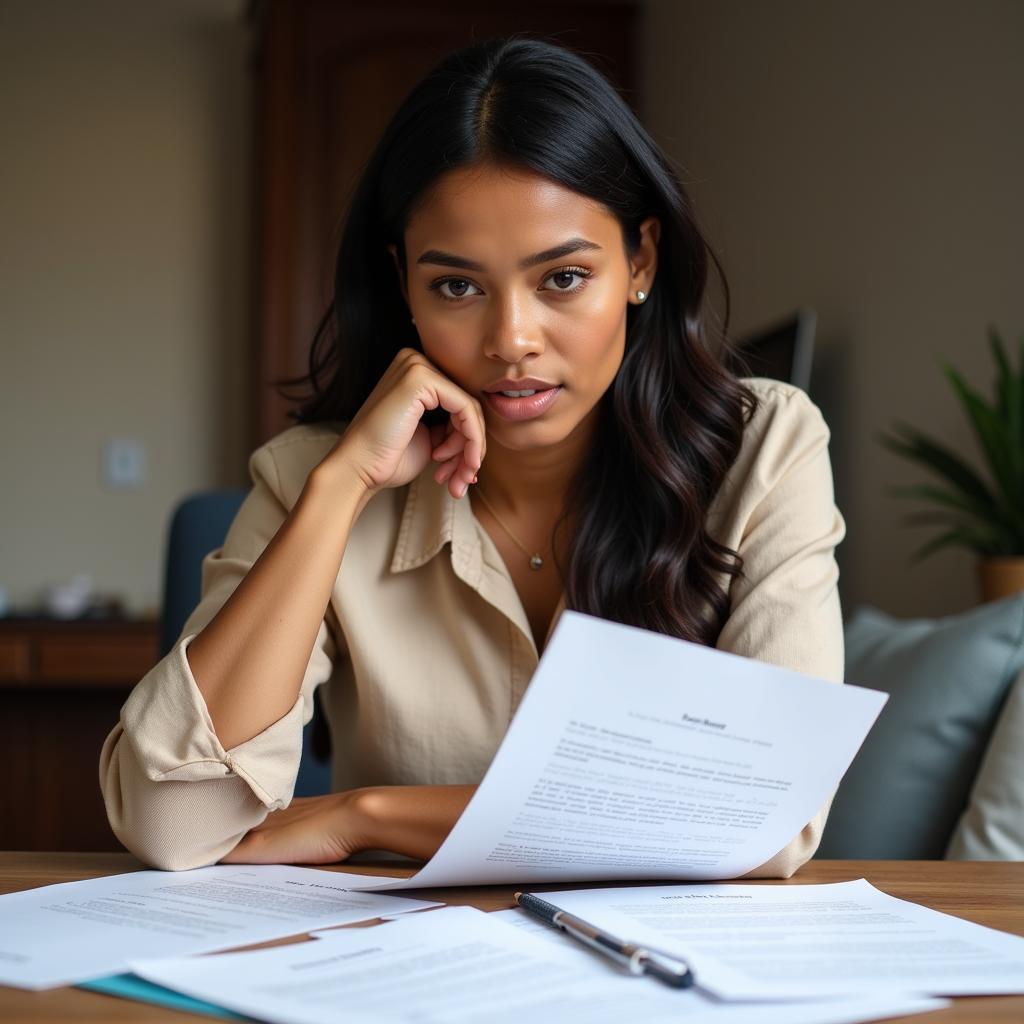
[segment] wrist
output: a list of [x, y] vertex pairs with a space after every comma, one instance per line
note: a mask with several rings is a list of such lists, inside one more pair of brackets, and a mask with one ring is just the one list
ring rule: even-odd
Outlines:
[[377, 491], [371, 483], [339, 445], [310, 472], [303, 490], [304, 494], [326, 495], [333, 503], [340, 502], [351, 506], [356, 517]]
[[366, 787], [347, 792], [353, 828], [358, 833], [362, 849], [386, 850], [421, 860], [428, 860], [436, 851], [458, 819], [475, 790], [475, 786], [440, 785], [436, 786], [388, 786]]
[[356, 789], [333, 794], [338, 806], [339, 813], [344, 824], [343, 828], [350, 854], [361, 852], [366, 850], [381, 849], [375, 827], [373, 804], [374, 799], [371, 794], [371, 789]]
[[357, 842], [357, 850], [377, 849], [390, 849], [387, 824], [389, 816], [388, 787], [362, 787], [339, 794], [353, 836]]

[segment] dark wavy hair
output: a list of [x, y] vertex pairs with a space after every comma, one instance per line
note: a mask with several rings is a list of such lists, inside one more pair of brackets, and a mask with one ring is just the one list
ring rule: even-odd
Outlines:
[[[656, 279], [645, 304], [628, 306], [625, 351], [621, 367], [600, 404], [596, 442], [572, 485], [561, 526], [573, 522], [567, 563], [562, 568], [568, 608], [713, 646], [729, 611], [726, 580], [743, 572], [739, 553], [715, 541], [704, 528], [708, 508], [739, 451], [745, 425], [757, 405], [755, 397], [723, 363], [721, 347], [728, 318], [728, 289], [722, 268], [697, 225], [689, 197], [666, 157], [610, 83], [583, 57], [547, 41], [516, 36], [482, 42], [450, 54], [406, 97], [371, 155], [352, 198], [338, 251], [333, 299], [317, 329], [311, 349], [308, 375], [282, 384], [307, 388], [304, 402], [289, 415], [300, 423], [352, 419], [401, 347], [420, 348], [387, 246], [394, 243], [405, 268], [404, 231], [413, 210], [439, 176], [461, 166], [488, 163], [529, 170], [604, 204], [620, 221], [627, 252], [637, 250], [642, 220], [653, 214], [661, 220]], [[719, 329], [706, 293], [711, 265], [720, 279], [726, 310]]]

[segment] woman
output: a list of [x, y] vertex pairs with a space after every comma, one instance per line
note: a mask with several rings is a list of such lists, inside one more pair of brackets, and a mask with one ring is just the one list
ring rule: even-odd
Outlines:
[[[547, 43], [514, 38], [476, 45], [449, 57], [413, 91], [386, 130], [355, 193], [340, 246], [333, 301], [310, 354], [312, 394], [292, 427], [256, 451], [249, 463], [254, 485], [221, 548], [204, 562], [204, 593], [176, 646], [135, 688], [101, 754], [101, 779], [111, 824], [124, 845], [150, 864], [175, 870], [219, 861], [324, 863], [370, 848], [428, 858], [451, 829], [498, 746], [562, 607], [573, 608], [836, 680], [842, 675], [842, 637], [833, 552], [845, 529], [833, 500], [825, 424], [803, 392], [779, 382], [735, 379], [713, 353], [705, 292], [710, 254], [675, 172], [611, 86], [583, 59]], [[333, 737], [335, 793], [291, 802], [304, 724], [322, 683]], [[757, 873], [787, 876], [814, 852], [826, 809]]]

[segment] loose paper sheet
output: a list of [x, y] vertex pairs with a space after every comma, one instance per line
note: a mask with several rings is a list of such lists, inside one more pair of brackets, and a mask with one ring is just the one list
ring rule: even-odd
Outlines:
[[687, 956], [703, 986], [724, 998], [798, 998], [849, 992], [896, 990], [936, 995], [1024, 994], [1024, 939], [886, 895], [863, 879], [839, 883], [799, 885], [719, 885], [631, 887], [565, 891], [539, 894], [553, 904], [624, 939], [649, 943]]
[[224, 865], [179, 872], [144, 871], [48, 886], [0, 896], [0, 984], [39, 990], [125, 971], [129, 958], [195, 953], [241, 946], [302, 933], [315, 929], [430, 907], [437, 903], [346, 890], [337, 873], [299, 867]]
[[505, 739], [471, 802], [433, 859], [412, 878], [380, 885], [345, 876], [354, 888], [407, 888], [471, 884], [630, 879], [717, 879], [737, 877], [762, 864], [791, 841], [829, 799], [888, 696], [852, 685], [839, 685], [673, 638], [567, 611], [561, 617]]
[[249, 953], [133, 963], [133, 971], [151, 981], [278, 1024], [335, 1024], [342, 1019], [346, 1022], [402, 1022], [424, 1024], [486, 1021], [490, 1024], [556, 1024], [618, 1024], [635, 1019], [654, 1024], [839, 1024], [941, 1008], [942, 1002], [897, 996], [822, 1003], [728, 1005], [694, 990], [672, 990], [650, 978], [625, 975], [602, 960], [581, 960], [470, 907], [431, 911], [367, 929], [338, 930], [312, 942]]

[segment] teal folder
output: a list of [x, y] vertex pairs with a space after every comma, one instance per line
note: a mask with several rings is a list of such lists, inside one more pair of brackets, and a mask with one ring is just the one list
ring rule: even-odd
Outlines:
[[149, 982], [132, 974], [119, 974], [81, 983], [78, 987], [118, 997], [132, 999], [165, 1007], [227, 1020], [246, 1021], [251, 1019], [212, 1004], [183, 995], [177, 992]]

